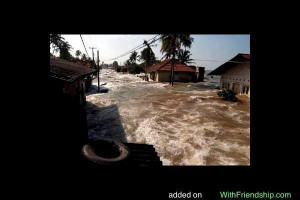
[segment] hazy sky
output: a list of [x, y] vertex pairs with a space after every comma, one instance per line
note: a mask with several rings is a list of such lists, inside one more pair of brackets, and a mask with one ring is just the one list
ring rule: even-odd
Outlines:
[[[190, 35], [195, 39], [190, 50], [192, 54], [191, 59], [201, 59], [199, 60], [195, 60], [193, 65], [205, 67], [206, 70], [212, 70], [224, 63], [225, 62], [200, 61], [202, 60], [206, 60], [227, 61], [239, 53], [250, 53], [250, 35]], [[92, 51], [89, 47], [96, 47], [99, 51], [100, 63], [104, 62], [109, 64], [114, 61], [104, 61], [116, 57], [130, 50], [143, 43], [143, 41], [154, 37], [156, 35], [82, 35], [84, 43], [85, 43], [89, 56], [92, 57]], [[62, 35], [69, 43], [73, 48], [71, 52], [75, 57], [75, 51], [79, 49], [82, 53], [86, 53], [79, 35]], [[156, 56], [159, 60], [162, 56], [160, 52], [161, 43], [159, 40], [154, 43], [158, 46], [152, 48]], [[129, 54], [116, 60], [122, 63], [129, 58]], [[95, 55], [96, 57], [96, 50], [94, 50]], [[143, 49], [139, 49], [138, 53]]]

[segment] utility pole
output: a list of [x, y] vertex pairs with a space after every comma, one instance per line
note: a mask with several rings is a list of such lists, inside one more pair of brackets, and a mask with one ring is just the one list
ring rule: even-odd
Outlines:
[[98, 68], [97, 72], [98, 80], [98, 92], [100, 92], [100, 81], [99, 74], [100, 70], [99, 61], [100, 63], [99, 56], [99, 50], [97, 50], [97, 64]]
[[94, 59], [94, 49], [98, 49], [95, 47], [90, 47], [88, 48], [93, 50], [92, 51], [93, 62], [95, 62]]

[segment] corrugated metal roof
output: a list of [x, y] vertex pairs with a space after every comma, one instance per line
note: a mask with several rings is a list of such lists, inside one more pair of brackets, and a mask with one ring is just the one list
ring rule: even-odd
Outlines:
[[[167, 59], [157, 64], [153, 65], [147, 68], [149, 72], [154, 71], [171, 71], [171, 63], [172, 59]], [[174, 71], [191, 72], [196, 72], [196, 67], [192, 66], [189, 66], [180, 62], [177, 60], [175, 60], [174, 63]]]
[[92, 61], [85, 61], [79, 60], [75, 62], [78, 64], [80, 64], [85, 66], [86, 67], [93, 68], [95, 64], [94, 61], [90, 60]]
[[97, 70], [85, 67], [85, 66], [72, 62], [65, 60], [57, 58], [50, 56], [50, 77], [52, 78], [59, 79], [65, 81], [72, 82], [79, 78], [95, 73]]
[[[250, 54], [239, 54], [241, 53], [238, 54], [230, 60], [220, 66], [208, 74], [209, 75], [220, 75], [230, 68], [239, 64], [238, 62], [249, 62], [250, 65]], [[229, 62], [229, 61], [233, 61], [234, 62]]]

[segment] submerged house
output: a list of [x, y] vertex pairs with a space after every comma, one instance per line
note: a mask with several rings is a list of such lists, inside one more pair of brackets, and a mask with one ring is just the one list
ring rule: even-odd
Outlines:
[[51, 88], [55, 95], [59, 96], [63, 99], [68, 99], [68, 101], [73, 102], [82, 106], [86, 101], [85, 93], [87, 77], [98, 72], [96, 69], [89, 68], [77, 63], [76, 63], [50, 56], [50, 82]]
[[220, 88], [226, 88], [231, 89], [238, 94], [245, 94], [249, 96], [250, 96], [250, 54], [243, 54], [239, 53], [234, 57], [211, 72], [207, 75], [221, 75], [220, 84]]
[[197, 82], [203, 82], [204, 81], [205, 67], [195, 66], [196, 68], [196, 78]]
[[[149, 79], [159, 82], [168, 82], [170, 81], [171, 71], [171, 63], [172, 59], [167, 59], [163, 61], [154, 65], [148, 67], [147, 71], [147, 75]], [[196, 82], [197, 80], [197, 74], [196, 67], [194, 66], [189, 66], [180, 62], [181, 61], [175, 60], [174, 63], [174, 81], [183, 82]]]

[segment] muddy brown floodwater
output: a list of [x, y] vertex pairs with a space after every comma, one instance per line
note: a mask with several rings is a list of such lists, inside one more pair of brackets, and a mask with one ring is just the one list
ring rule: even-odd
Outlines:
[[109, 88], [109, 93], [96, 93], [95, 91], [97, 80], [93, 81], [94, 87], [87, 95], [87, 102], [86, 109], [87, 113], [89, 138], [109, 138], [116, 139], [123, 142], [144, 143], [154, 145], [164, 165], [250, 165], [250, 101], [248, 97], [243, 96], [239, 96], [240, 102], [231, 102], [225, 101], [216, 95], [217, 90], [207, 83], [176, 83], [173, 88], [168, 87], [168, 83], [146, 82], [133, 75], [118, 73], [109, 69], [102, 69], [100, 76], [100, 84], [107, 83], [103, 87]]

